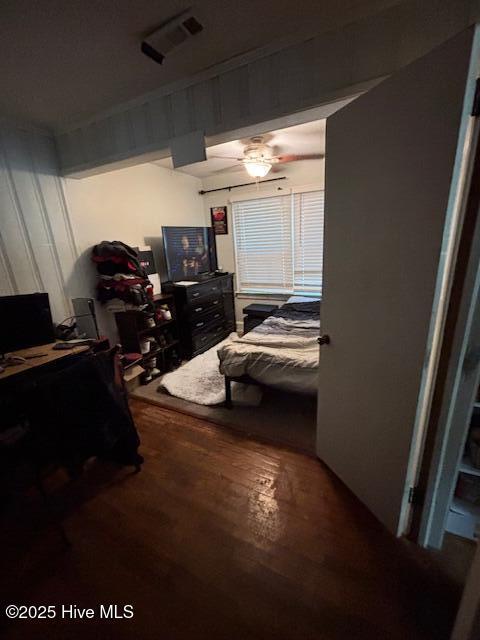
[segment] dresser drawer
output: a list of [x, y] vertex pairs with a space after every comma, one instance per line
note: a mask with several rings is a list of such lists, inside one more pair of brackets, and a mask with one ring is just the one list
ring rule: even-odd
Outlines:
[[223, 297], [212, 298], [197, 301], [189, 306], [184, 310], [189, 321], [192, 321], [202, 317], [216, 309], [217, 311], [221, 310], [223, 314]]
[[206, 331], [192, 337], [192, 345], [193, 355], [195, 355], [218, 343], [222, 338], [228, 336], [228, 331], [225, 326], [225, 323], [221, 323], [220, 325], [210, 328]]
[[210, 281], [189, 287], [186, 290], [186, 294], [187, 300], [189, 304], [194, 303], [198, 301], [221, 295], [222, 291], [222, 287], [220, 282]]
[[225, 324], [225, 317], [223, 313], [217, 312], [195, 322], [192, 322], [190, 326], [190, 330], [192, 334], [205, 333], [216, 327], [221, 324]]

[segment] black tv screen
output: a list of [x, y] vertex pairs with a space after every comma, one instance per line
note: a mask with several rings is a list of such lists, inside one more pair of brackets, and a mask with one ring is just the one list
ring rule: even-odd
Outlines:
[[53, 342], [55, 339], [48, 293], [35, 293], [33, 294], [6, 296], [0, 297], [0, 354], [4, 354], [12, 351]]
[[195, 279], [202, 274], [216, 271], [217, 265], [214, 234], [212, 227], [162, 227], [162, 231], [166, 262], [169, 280], [175, 282], [183, 280]]

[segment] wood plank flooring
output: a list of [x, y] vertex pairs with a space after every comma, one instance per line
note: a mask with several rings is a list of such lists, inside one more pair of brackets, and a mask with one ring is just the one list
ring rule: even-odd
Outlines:
[[141, 437], [145, 466], [140, 474], [93, 462], [82, 477], [73, 484], [56, 479], [50, 490], [63, 511], [63, 522], [73, 545], [69, 551], [63, 550], [57, 531], [44, 523], [33, 525], [41, 519], [41, 504], [35, 512], [35, 496], [28, 496], [34, 515], [18, 516], [3, 539], [2, 604], [69, 604], [97, 609], [100, 604], [134, 605], [134, 617], [130, 620], [16, 620], [7, 624], [2, 610], [3, 638], [101, 638], [245, 640], [289, 639], [348, 640], [446, 638], [457, 598], [435, 575], [416, 566], [404, 544], [390, 536], [319, 461], [291, 450], [253, 441], [201, 420], [134, 400], [131, 405]]

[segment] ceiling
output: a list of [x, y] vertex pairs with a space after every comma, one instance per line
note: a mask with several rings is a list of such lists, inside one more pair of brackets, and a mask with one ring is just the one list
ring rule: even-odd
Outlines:
[[[265, 135], [267, 144], [273, 146], [275, 154], [325, 154], [325, 132], [326, 120], [324, 119], [272, 131]], [[242, 164], [233, 158], [241, 158], [243, 154], [243, 149], [248, 142], [248, 138], [207, 147], [207, 161], [192, 164], [182, 167], [176, 170], [203, 179], [223, 175], [226, 179], [230, 176], [237, 176], [243, 172], [246, 178], [250, 180]], [[166, 158], [153, 163], [173, 170], [172, 158]], [[287, 172], [293, 163], [288, 163], [277, 168], [283, 173]], [[294, 163], [297, 165], [304, 162], [312, 162], [310, 159]], [[267, 177], [275, 177], [270, 172]]]
[[[399, 0], [263, 0], [191, 0], [99, 0], [0, 0], [0, 115], [13, 117], [41, 125], [56, 127], [76, 121], [170, 83], [182, 79], [235, 56], [287, 37], [305, 37], [337, 27], [395, 4]], [[193, 6], [194, 14], [204, 24], [204, 30], [158, 65], [140, 53], [139, 46], [143, 37], [189, 6]]]

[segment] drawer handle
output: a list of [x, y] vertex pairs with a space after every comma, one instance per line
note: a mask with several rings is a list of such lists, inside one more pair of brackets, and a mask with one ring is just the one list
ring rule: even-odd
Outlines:
[[207, 336], [204, 336], [200, 338], [200, 341], [205, 341], [207, 338]]
[[215, 333], [217, 333], [223, 329], [223, 327], [218, 327], [215, 331]]
[[216, 300], [212, 303], [215, 305], [216, 305], [220, 302], [217, 300]]
[[191, 295], [194, 297], [198, 297], [200, 294], [200, 292], [196, 292]]
[[219, 318], [220, 316], [219, 312], [218, 314], [216, 314], [215, 313], [214, 318]]
[[198, 307], [197, 309], [196, 307], [194, 311], [196, 312], [200, 312], [204, 309], [202, 307]]
[[204, 322], [198, 322], [200, 323], [196, 323], [196, 327], [200, 327], [204, 325]]
[[213, 291], [219, 290], [218, 289], [218, 287], [216, 286], [214, 286], [210, 289]]

